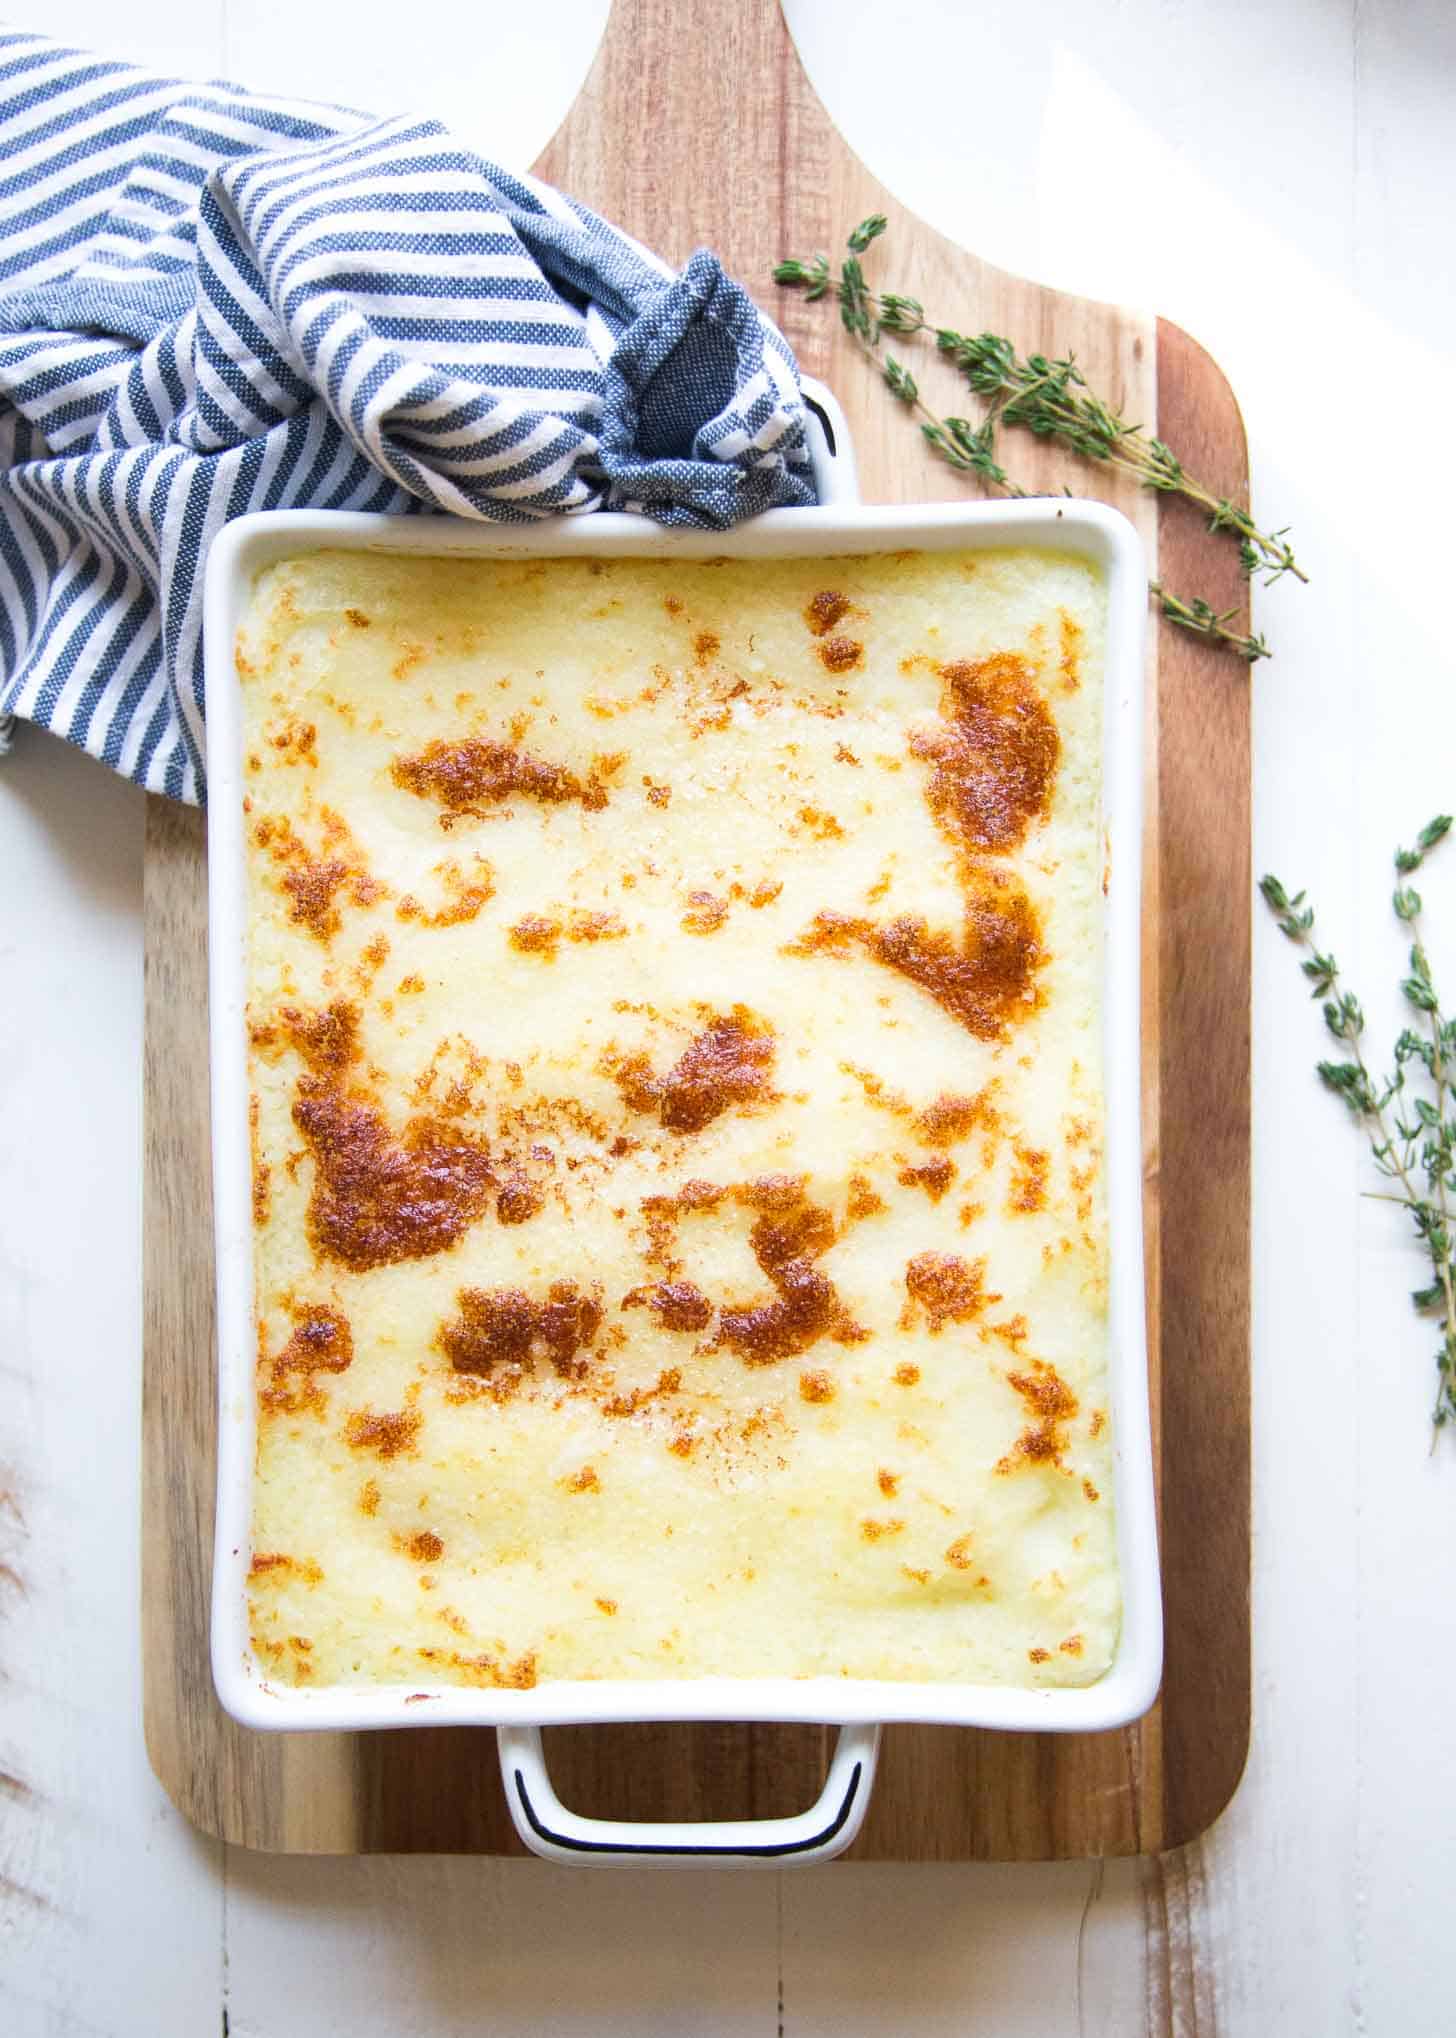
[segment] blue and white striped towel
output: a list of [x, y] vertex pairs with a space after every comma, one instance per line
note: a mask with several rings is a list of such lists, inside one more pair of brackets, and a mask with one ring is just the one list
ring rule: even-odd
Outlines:
[[762, 509], [814, 501], [797, 373], [787, 344], [705, 250], [678, 277], [583, 206], [477, 157], [430, 120], [389, 120], [160, 78], [25, 34], [0, 33], [0, 712], [40, 722], [146, 787], [196, 802], [203, 794], [200, 593], [205, 550], [221, 523], [250, 509], [298, 506], [449, 513], [514, 521], [607, 507], [640, 510], [662, 522], [726, 527]]

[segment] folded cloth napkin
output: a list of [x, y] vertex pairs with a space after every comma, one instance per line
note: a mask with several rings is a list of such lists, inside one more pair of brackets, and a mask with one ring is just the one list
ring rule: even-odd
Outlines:
[[200, 598], [206, 548], [222, 523], [248, 510], [292, 506], [435, 512], [513, 521], [605, 508], [638, 510], [663, 523], [726, 527], [766, 508], [814, 501], [797, 372], [786, 342], [704, 250], [678, 276], [582, 205], [474, 155], [432, 120], [386, 119], [158, 77], [21, 33], [0, 33], [0, 712], [41, 723], [150, 789], [197, 802], [204, 791]]

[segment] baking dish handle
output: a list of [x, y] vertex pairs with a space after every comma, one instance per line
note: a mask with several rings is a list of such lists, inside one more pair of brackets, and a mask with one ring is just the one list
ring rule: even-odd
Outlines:
[[540, 1727], [514, 1724], [497, 1727], [503, 1781], [512, 1819], [523, 1842], [538, 1856], [568, 1866], [611, 1864], [641, 1867], [775, 1867], [828, 1861], [852, 1844], [862, 1823], [873, 1783], [881, 1729], [877, 1723], [841, 1727], [821, 1796], [807, 1812], [778, 1819], [690, 1823], [599, 1820], [575, 1814], [562, 1805], [549, 1781]]
[[814, 472], [817, 498], [821, 509], [860, 505], [861, 499], [856, 462], [845, 413], [828, 386], [806, 375], [801, 381], [806, 410], [806, 438]]

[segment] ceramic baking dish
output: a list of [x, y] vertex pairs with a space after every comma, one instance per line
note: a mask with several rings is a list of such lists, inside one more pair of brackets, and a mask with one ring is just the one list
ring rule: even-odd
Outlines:
[[[295, 511], [247, 516], [227, 526], [211, 546], [206, 585], [207, 754], [209, 797], [211, 1064], [219, 1383], [218, 1496], [212, 1616], [213, 1673], [224, 1708], [255, 1730], [340, 1730], [457, 1725], [496, 1727], [509, 1810], [526, 1845], [555, 1861], [749, 1865], [824, 1860], [851, 1844], [869, 1801], [881, 1722], [910, 1721], [1023, 1731], [1114, 1729], [1145, 1712], [1159, 1687], [1162, 1632], [1145, 1352], [1139, 1106], [1141, 742], [1146, 571], [1138, 537], [1123, 517], [1103, 506], [1067, 500], [887, 507], [861, 506], [843, 419], [828, 393], [815, 388], [812, 435], [821, 507], [768, 513], [730, 533], [665, 531], [640, 517], [602, 514], [511, 527], [444, 519]], [[1104, 569], [1108, 593], [1103, 802], [1110, 861], [1104, 927], [1104, 1024], [1110, 1277], [1109, 1385], [1116, 1450], [1116, 1506], [1123, 1612], [1119, 1649], [1108, 1672], [1090, 1687], [1053, 1689], [788, 1678], [554, 1682], [526, 1691], [427, 1687], [303, 1690], [270, 1686], [249, 1648], [245, 1600], [254, 1446], [255, 1340], [245, 1003], [245, 903], [240, 700], [232, 654], [237, 629], [258, 573], [280, 558], [314, 547], [463, 556], [794, 556], [1013, 545], [1077, 552]], [[819, 1801], [797, 1818], [688, 1826], [596, 1821], [573, 1814], [557, 1801], [543, 1762], [540, 1728], [554, 1724], [670, 1720], [829, 1722], [842, 1728]]]

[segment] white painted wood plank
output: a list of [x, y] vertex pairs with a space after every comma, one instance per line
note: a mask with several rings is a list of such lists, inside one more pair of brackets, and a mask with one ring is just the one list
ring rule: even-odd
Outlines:
[[299, 6], [296, 0], [251, 0], [227, 11], [226, 74], [256, 89], [291, 92], [380, 113], [423, 113], [444, 121], [458, 138], [509, 169], [528, 170], [568, 111], [598, 47], [610, 0], [553, 0], [549, 10], [493, 0], [432, 0], [427, 13], [413, 20], [389, 4]]
[[200, 1842], [165, 1800], [148, 1767], [142, 1740], [139, 1635], [140, 1264], [139, 1253], [142, 795], [53, 739], [25, 730], [0, 773], [0, 984], [0, 1068], [5, 1086], [0, 1138], [0, 1781], [0, 2026], [10, 2038], [174, 2038], [216, 2031], [221, 1997], [221, 1907], [215, 1848]]
[[822, 1874], [784, 1875], [783, 2028], [793, 2038], [836, 2038], [860, 2032], [913, 2033], [916, 2038], [964, 2038], [971, 2032], [1002, 2038], [1125, 2038], [1141, 2024], [1143, 2007], [1142, 1926], [1137, 1864], [1118, 1861], [1100, 1871], [1091, 1864], [882, 1866], [847, 1865]]
[[[1437, 0], [1404, 6], [1360, 6], [1353, 72], [1358, 116], [1356, 286], [1372, 321], [1372, 353], [1381, 383], [1409, 400], [1412, 423], [1381, 458], [1373, 529], [1361, 518], [1360, 540], [1368, 555], [1354, 649], [1363, 678], [1359, 738], [1367, 758], [1360, 812], [1358, 913], [1345, 906], [1346, 934], [1380, 1054], [1414, 1016], [1394, 990], [1406, 953], [1389, 905], [1391, 852], [1438, 809], [1456, 810], [1456, 643], [1445, 617], [1451, 555], [1451, 512], [1437, 492], [1456, 465], [1456, 424], [1446, 403], [1422, 401], [1450, 377], [1456, 286], [1451, 262], [1452, 86], [1456, 76], [1456, 16]], [[1407, 1291], [1427, 1278], [1401, 1211], [1367, 1202], [1361, 1228], [1358, 1539], [1360, 1614], [1360, 1764], [1354, 1780], [1359, 1830], [1358, 2002], [1366, 2030], [1427, 2038], [1451, 2031], [1449, 1894], [1456, 1879], [1456, 1790], [1449, 1753], [1450, 1696], [1456, 1675], [1450, 1551], [1456, 1510], [1456, 1438], [1448, 1432], [1434, 1457], [1423, 1454], [1437, 1336], [1409, 1310]], [[1456, 856], [1434, 862], [1417, 882], [1430, 907], [1424, 931], [1447, 1000], [1456, 999]]]
[[204, 80], [222, 74], [224, 0], [201, 0], [184, 8], [167, 4], [167, 0], [136, 0], [122, 13], [108, 0], [44, 0], [44, 4], [20, 11], [8, 18], [12, 26], [38, 31], [79, 49], [135, 63], [166, 76]]
[[777, 1878], [774, 1874], [565, 1870], [533, 1863], [447, 1858], [270, 1859], [230, 1850], [228, 1870], [229, 2024], [231, 2038], [300, 2038], [329, 2029], [401, 2038], [444, 2038], [444, 2034], [510, 2038], [772, 2038], [777, 2026]]
[[[0, 1495], [0, 1558], [22, 1581], [0, 1600], [0, 1767], [22, 1787], [0, 1794], [0, 2026], [10, 2038], [198, 2038], [219, 2028], [222, 1962], [220, 1849], [194, 1835], [154, 1782], [142, 1742], [139, 1622], [141, 871], [143, 795], [54, 740], [24, 729], [0, 772], [0, 987]], [[52, 0], [31, 24], [61, 40], [188, 76], [216, 75], [221, 57], [221, 0], [178, 10], [146, 0], [123, 19], [98, 0]]]

